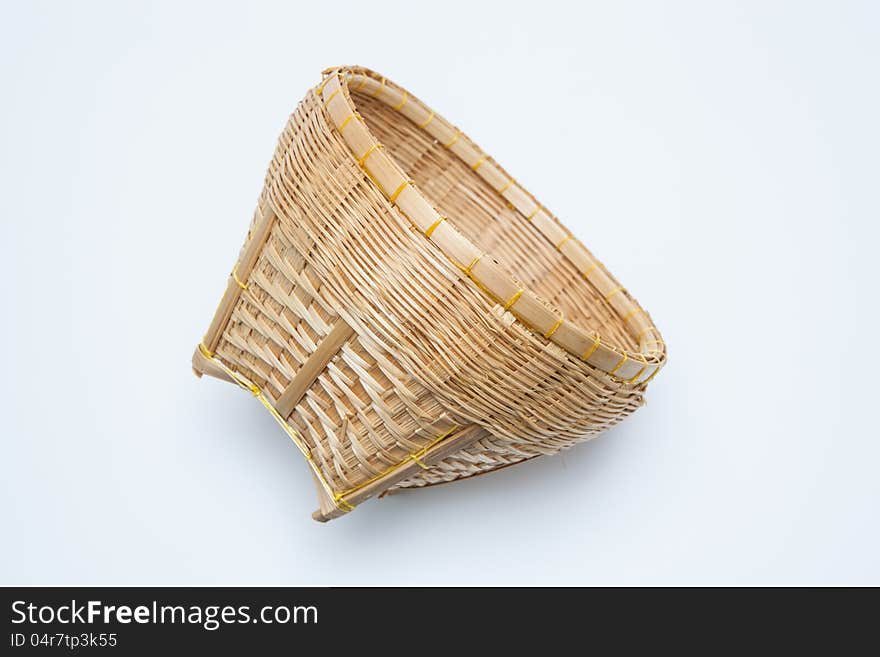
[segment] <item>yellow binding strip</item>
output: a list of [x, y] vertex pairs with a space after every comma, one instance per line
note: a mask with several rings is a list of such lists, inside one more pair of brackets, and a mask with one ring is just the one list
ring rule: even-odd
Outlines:
[[644, 355], [639, 354], [640, 359], [643, 364], [639, 370], [634, 376], [629, 379], [625, 380], [624, 383], [629, 384], [635, 383], [638, 379], [644, 372], [648, 365], [648, 362]]
[[249, 287], [248, 284], [239, 279], [237, 272], [237, 263], [233, 268], [231, 274], [232, 277], [238, 286], [243, 290], [248, 290]]
[[464, 273], [469, 276], [471, 275], [471, 271], [474, 266], [480, 261], [485, 254], [481, 253], [474, 258], [468, 266], [463, 269]]
[[625, 349], [622, 353], [622, 357], [620, 361], [609, 373], [609, 374], [613, 375], [626, 363], [628, 359], [628, 355]]
[[358, 165], [363, 168], [365, 165], [366, 161], [372, 153], [385, 147], [381, 144], [377, 143], [368, 149], [358, 160]]
[[582, 272], [582, 277], [586, 280], [588, 279], [591, 273], [597, 269], [599, 265], [598, 262], [593, 262], [589, 268]]
[[556, 249], [561, 251], [562, 246], [568, 241], [572, 239], [573, 235], [570, 234], [565, 237], [556, 245]]
[[408, 100], [408, 92], [404, 90], [403, 95], [401, 102], [397, 105], [393, 107], [394, 110], [398, 111], [402, 109], [406, 104]]
[[318, 96], [322, 96], [323, 90], [326, 85], [334, 76], [329, 75], [323, 79], [319, 86], [317, 87], [316, 92]]
[[404, 180], [397, 188], [390, 197], [390, 202], [395, 202], [404, 189], [409, 185], [414, 184], [414, 181], [410, 180]]
[[341, 133], [350, 121], [354, 119], [362, 120], [362, 118], [357, 112], [353, 112], [347, 116], [339, 126], [338, 131]]
[[382, 77], [381, 82], [381, 84], [374, 93], [371, 94], [372, 97], [378, 97], [384, 89], [386, 84], [386, 80], [385, 77]]
[[340, 93], [341, 89], [342, 88], [338, 88], [324, 101], [323, 106], [326, 109], [329, 103], [334, 99], [336, 95]]
[[564, 320], [563, 316], [561, 314], [556, 322], [548, 331], [543, 334], [544, 338], [549, 339], [558, 329], [562, 324]]
[[505, 304], [504, 307], [505, 310], [510, 310], [513, 306], [520, 298], [524, 294], [524, 290], [525, 289], [521, 288], [517, 290]]
[[620, 286], [616, 288], [615, 288], [608, 293], [604, 297], [606, 301], [610, 301], [615, 295], [624, 291], [624, 287]]
[[663, 367], [663, 364], [658, 364], [657, 368], [654, 371], [654, 372], [643, 381], [642, 380], [641, 384], [644, 385], [650, 382], [660, 371]]
[[430, 237], [432, 234], [441, 223], [446, 220], [446, 217], [440, 216], [425, 232], [426, 237]]
[[457, 129], [455, 129], [455, 133], [451, 140], [447, 143], [443, 144], [444, 147], [448, 149], [452, 146], [457, 142], [461, 135], [461, 132]]
[[594, 341], [590, 348], [587, 349], [581, 357], [583, 361], [587, 361], [596, 351], [600, 345], [601, 339], [598, 332], [595, 337]]

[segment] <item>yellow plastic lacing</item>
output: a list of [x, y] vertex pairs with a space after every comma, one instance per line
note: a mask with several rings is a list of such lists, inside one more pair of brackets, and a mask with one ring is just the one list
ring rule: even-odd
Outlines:
[[327, 108], [328, 104], [332, 101], [335, 96], [340, 93], [341, 89], [341, 87], [335, 90], [326, 100], [325, 99], [322, 107]]
[[395, 203], [397, 199], [404, 189], [409, 185], [415, 184], [413, 180], [403, 180], [398, 187], [391, 195], [388, 199], [393, 203]]
[[408, 100], [408, 92], [404, 91], [403, 96], [401, 102], [397, 105], [393, 107], [394, 110], [399, 111], [404, 107]]
[[606, 301], [610, 301], [615, 295], [619, 293], [624, 292], [625, 288], [619, 286], [608, 292], [604, 297]]
[[385, 77], [382, 77], [381, 82], [381, 84], [374, 93], [370, 94], [373, 97], [378, 97], [384, 89], [386, 84], [386, 81]]
[[595, 337], [594, 341], [590, 348], [588, 348], [582, 356], [582, 360], [587, 361], [595, 352], [599, 348], [601, 341], [600, 335], [597, 333]]
[[442, 223], [446, 220], [446, 217], [440, 216], [425, 232], [425, 236], [430, 238], [430, 237], [437, 228]]
[[563, 316], [561, 314], [556, 322], [543, 334], [544, 338], [549, 339], [558, 329], [562, 324], [564, 320]]
[[663, 367], [663, 363], [660, 363], [652, 374], [645, 379], [644, 381], [640, 382], [640, 384], [644, 385], [650, 382], [660, 371]]
[[361, 168], [365, 168], [365, 164], [367, 160], [375, 151], [384, 149], [384, 146], [382, 144], [376, 143], [369, 148], [358, 160], [358, 164]]
[[450, 148], [457, 142], [461, 135], [461, 132], [457, 129], [455, 129], [455, 133], [451, 140], [443, 145], [446, 149]]
[[565, 243], [573, 238], [574, 237], [570, 234], [564, 237], [560, 242], [556, 244], [556, 249], [560, 251], [561, 251], [562, 247]]
[[504, 310], [510, 310], [523, 294], [525, 289], [521, 288], [516, 291], [504, 305]]
[[622, 357], [618, 364], [608, 373], [613, 376], [628, 360], [628, 355], [625, 349], [622, 353]]
[[469, 276], [471, 275], [471, 272], [474, 266], [482, 259], [485, 254], [483, 253], [479, 253], [464, 270], [465, 274]]
[[237, 263], [233, 268], [231, 274], [232, 277], [238, 286], [243, 290], [248, 290], [249, 287], [247, 283], [240, 280], [237, 274]]
[[645, 356], [641, 354], [638, 354], [640, 360], [643, 364], [639, 370], [634, 376], [629, 379], [625, 379], [624, 383], [628, 384], [632, 384], [636, 382], [643, 373], [648, 366], [648, 362]]
[[338, 131], [341, 133], [350, 121], [354, 119], [362, 120], [362, 117], [356, 112], [352, 112], [347, 116], [339, 126]]
[[317, 95], [321, 96], [323, 94], [323, 90], [326, 84], [331, 80], [333, 76], [328, 75], [326, 78], [324, 78], [320, 85], [317, 87], [316, 91]]
[[597, 269], [599, 265], [598, 262], [593, 262], [589, 268], [582, 272], [582, 277], [586, 280], [587, 280], [592, 272]]

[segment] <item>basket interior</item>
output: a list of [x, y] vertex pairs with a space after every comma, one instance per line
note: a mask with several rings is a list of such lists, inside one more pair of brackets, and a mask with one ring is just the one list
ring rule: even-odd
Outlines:
[[540, 231], [516, 210], [509, 207], [504, 198], [451, 151], [443, 146], [426, 131], [386, 104], [368, 95], [351, 91], [351, 98], [374, 135], [442, 215], [448, 216], [455, 226], [484, 251], [490, 254], [515, 277], [581, 327], [600, 333], [606, 341], [628, 350], [638, 350], [638, 344], [622, 319], [591, 283], [585, 279], [570, 261], [552, 245]]

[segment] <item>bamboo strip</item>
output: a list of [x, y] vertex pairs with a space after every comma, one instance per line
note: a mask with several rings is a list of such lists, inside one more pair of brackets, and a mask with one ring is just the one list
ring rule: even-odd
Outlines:
[[275, 403], [275, 408], [282, 417], [288, 418], [312, 384], [343, 344], [351, 338], [355, 331], [340, 318], [328, 335], [323, 338], [316, 349], [300, 368], [296, 376]]

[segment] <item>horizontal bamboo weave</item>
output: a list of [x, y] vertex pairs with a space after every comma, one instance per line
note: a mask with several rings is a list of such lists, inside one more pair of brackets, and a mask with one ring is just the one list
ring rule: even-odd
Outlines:
[[611, 427], [642, 404], [646, 386], [665, 363], [665, 344], [647, 314], [572, 234], [463, 134], [407, 92], [366, 68], [331, 69], [292, 114], [278, 142], [248, 237], [229, 278], [225, 295], [194, 359], [194, 370], [237, 382], [260, 398], [308, 459], [318, 485], [320, 507], [314, 517], [329, 520], [382, 491], [453, 481], [563, 449]]

